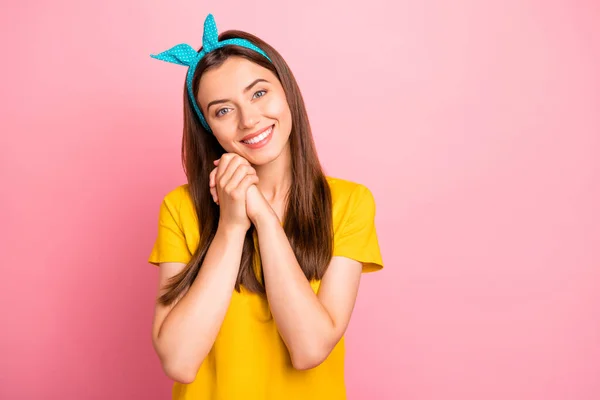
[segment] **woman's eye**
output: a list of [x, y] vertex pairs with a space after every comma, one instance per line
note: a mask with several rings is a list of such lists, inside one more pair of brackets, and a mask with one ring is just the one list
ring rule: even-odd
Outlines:
[[268, 92], [265, 90], [260, 90], [256, 92], [255, 95], [256, 97], [256, 94], [261, 93], [265, 93], [262, 95], [257, 97], [262, 97]]
[[[228, 113], [229, 112], [224, 112], [226, 113], [222, 112], [231, 109], [229, 108], [222, 108], [217, 111], [215, 115], [218, 117], [222, 116]], [[267, 92], [267, 90], [260, 90], [256, 92], [255, 91], [254, 97], [258, 97], [259, 98], [264, 96]], [[258, 96], [257, 96], [258, 94], [262, 94]]]
[[225, 114], [221, 113], [222, 111], [227, 110], [229, 109], [227, 108], [223, 108], [221, 109], [216, 112], [216, 116], [219, 117], [223, 115]]

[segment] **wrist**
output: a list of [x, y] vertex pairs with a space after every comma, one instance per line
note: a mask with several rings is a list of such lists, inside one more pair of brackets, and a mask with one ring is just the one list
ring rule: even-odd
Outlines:
[[257, 230], [265, 227], [274, 226], [280, 226], [281, 222], [275, 212], [266, 212], [268, 213], [263, 213], [253, 218], [252, 221], [255, 226]]
[[217, 234], [223, 235], [229, 239], [235, 240], [236, 239], [244, 239], [248, 229], [244, 226], [232, 225], [224, 224], [220, 222], [217, 229]]

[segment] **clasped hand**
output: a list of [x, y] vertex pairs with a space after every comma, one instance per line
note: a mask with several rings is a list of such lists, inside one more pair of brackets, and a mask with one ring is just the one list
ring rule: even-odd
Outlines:
[[270, 205], [260, 191], [257, 185], [259, 181], [256, 171], [246, 159], [234, 153], [227, 153], [213, 163], [217, 166], [210, 172], [210, 192], [214, 200], [220, 207], [220, 220], [226, 225], [243, 227], [249, 230], [251, 222], [256, 224], [259, 219], [272, 217], [274, 213]]

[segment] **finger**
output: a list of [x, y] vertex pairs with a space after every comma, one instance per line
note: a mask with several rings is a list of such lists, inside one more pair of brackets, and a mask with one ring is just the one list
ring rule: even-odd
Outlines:
[[246, 194], [247, 190], [253, 185], [257, 184], [259, 181], [258, 175], [254, 174], [248, 174], [240, 182], [235, 190], [239, 194]]
[[209, 187], [214, 187], [216, 186], [215, 177], [217, 172], [217, 168], [214, 168], [211, 172], [209, 176]]
[[[246, 165], [249, 167], [251, 167], [248, 161], [242, 157], [237, 155], [230, 160], [225, 171], [222, 174], [220, 179], [221, 187], [225, 187], [229, 182], [240, 165]], [[218, 167], [221, 168], [221, 165]]]
[[226, 153], [220, 158], [219, 163], [217, 167], [217, 172], [216, 179], [214, 179], [218, 182], [222, 180], [224, 172], [225, 173], [226, 172], [230, 162], [231, 162], [236, 159], [236, 154], [234, 153]]
[[236, 189], [239, 184], [246, 175], [256, 175], [256, 171], [251, 166], [244, 164], [240, 164], [225, 187], [226, 191], [230, 193]]
[[218, 194], [216, 188], [217, 187], [213, 187], [209, 189], [213, 199], [213, 201], [218, 202]]
[[227, 169], [229, 162], [233, 159], [235, 154], [233, 153], [225, 153], [220, 159], [216, 174], [216, 180], [218, 183], [221, 179], [224, 173]]

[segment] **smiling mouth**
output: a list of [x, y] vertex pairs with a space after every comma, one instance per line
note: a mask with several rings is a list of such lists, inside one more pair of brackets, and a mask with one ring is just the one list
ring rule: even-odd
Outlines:
[[250, 139], [241, 141], [242, 143], [251, 145], [260, 143], [266, 139], [271, 135], [275, 125], [271, 125], [271, 126], [258, 135], [255, 136]]

